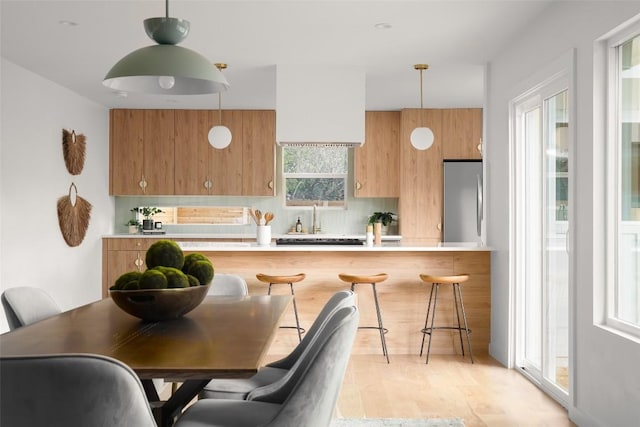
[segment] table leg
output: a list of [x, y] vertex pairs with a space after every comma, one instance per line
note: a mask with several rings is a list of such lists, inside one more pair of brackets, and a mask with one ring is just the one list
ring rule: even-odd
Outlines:
[[144, 389], [153, 411], [154, 417], [159, 427], [171, 427], [177, 418], [183, 410], [198, 394], [209, 382], [209, 380], [186, 380], [171, 396], [167, 401], [161, 403], [152, 380], [142, 380]]

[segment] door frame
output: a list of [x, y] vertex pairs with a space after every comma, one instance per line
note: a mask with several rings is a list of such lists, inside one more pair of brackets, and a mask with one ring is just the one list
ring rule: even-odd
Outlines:
[[556, 59], [545, 66], [541, 66], [532, 76], [519, 84], [513, 91], [514, 95], [509, 102], [509, 302], [509, 340], [508, 367], [517, 369], [552, 398], [567, 408], [575, 405], [574, 381], [575, 367], [575, 276], [575, 254], [573, 250], [575, 246], [575, 236], [571, 229], [575, 223], [575, 192], [576, 181], [575, 160], [570, 163], [569, 171], [568, 232], [567, 243], [569, 255], [568, 277], [569, 281], [568, 286], [568, 340], [569, 376], [568, 397], [554, 393], [554, 390], [540, 383], [516, 365], [517, 334], [517, 308], [518, 291], [516, 286], [518, 279], [519, 245], [516, 215], [519, 198], [520, 183], [516, 180], [518, 164], [516, 145], [518, 141], [517, 116], [519, 105], [536, 94], [541, 94], [545, 88], [555, 86], [560, 81], [565, 81], [564, 86], [568, 92], [569, 124], [569, 159], [575, 159], [576, 147], [575, 124], [576, 110], [575, 69], [576, 53], [575, 49], [570, 49]]

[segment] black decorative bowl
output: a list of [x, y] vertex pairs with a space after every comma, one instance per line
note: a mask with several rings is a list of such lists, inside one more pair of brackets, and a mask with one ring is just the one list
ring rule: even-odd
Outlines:
[[195, 308], [204, 300], [210, 287], [210, 284], [202, 286], [196, 286], [185, 288], [152, 289], [134, 290], [111, 290], [110, 295], [116, 305], [124, 311], [131, 315], [147, 321], [158, 321], [175, 319], [181, 317]]

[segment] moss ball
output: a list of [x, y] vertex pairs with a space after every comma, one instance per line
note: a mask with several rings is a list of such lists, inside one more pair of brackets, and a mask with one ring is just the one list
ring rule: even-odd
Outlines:
[[123, 285], [122, 290], [138, 290], [140, 289], [139, 284], [139, 280], [133, 280]]
[[176, 268], [170, 267], [158, 266], [153, 269], [163, 273], [167, 280], [167, 288], [185, 288], [189, 287], [189, 281], [186, 275], [180, 270]]
[[140, 289], [166, 289], [168, 286], [168, 281], [166, 276], [160, 271], [153, 269], [149, 269], [142, 274], [139, 281], [139, 285]]
[[189, 282], [189, 286], [192, 287], [201, 285], [200, 284], [199, 279], [193, 275], [187, 274], [186, 276]]
[[205, 285], [209, 284], [212, 280], [214, 276], [214, 267], [210, 261], [199, 260], [193, 263], [190, 267], [187, 273], [196, 277], [200, 283], [200, 285]]
[[124, 289], [124, 285], [132, 281], [138, 281], [142, 275], [142, 272], [136, 271], [132, 271], [123, 274], [116, 280], [114, 285], [109, 289], [114, 290], [120, 290]]
[[184, 262], [184, 255], [182, 250], [175, 241], [168, 240], [159, 240], [150, 246], [146, 254], [145, 261], [148, 269], [152, 269], [158, 266], [171, 267], [179, 269], [182, 269]]
[[196, 261], [209, 261], [209, 259], [204, 255], [200, 253], [191, 253], [184, 256], [184, 264], [182, 268], [182, 272], [188, 273], [189, 270]]

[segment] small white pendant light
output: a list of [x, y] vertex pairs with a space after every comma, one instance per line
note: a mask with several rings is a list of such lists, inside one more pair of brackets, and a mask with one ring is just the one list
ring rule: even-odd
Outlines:
[[[222, 124], [221, 95], [220, 91], [218, 94], [219, 114], [219, 124], [211, 128], [208, 134], [208, 139], [211, 146], [217, 149], [223, 149], [229, 146], [232, 139], [232, 135], [230, 129], [223, 125]], [[227, 68], [227, 64], [223, 63], [216, 63], [215, 65], [217, 69], [221, 71]]]
[[217, 68], [211, 66], [210, 61], [200, 54], [192, 50], [177, 45], [187, 37], [190, 29], [189, 21], [169, 17], [168, 0], [165, 0], [166, 10], [166, 16], [144, 19], [144, 25], [147, 35], [158, 44], [137, 49], [124, 57], [111, 68], [103, 80], [104, 85], [116, 91], [171, 95], [189, 95], [218, 93], [223, 90], [227, 90], [229, 85], [224, 76]]
[[434, 135], [431, 129], [424, 126], [423, 98], [423, 71], [430, 67], [426, 64], [416, 64], [413, 68], [420, 71], [420, 108], [421, 110], [420, 115], [421, 119], [420, 123], [421, 127], [416, 127], [411, 133], [410, 140], [413, 147], [419, 150], [425, 150], [431, 147], [434, 141]]

